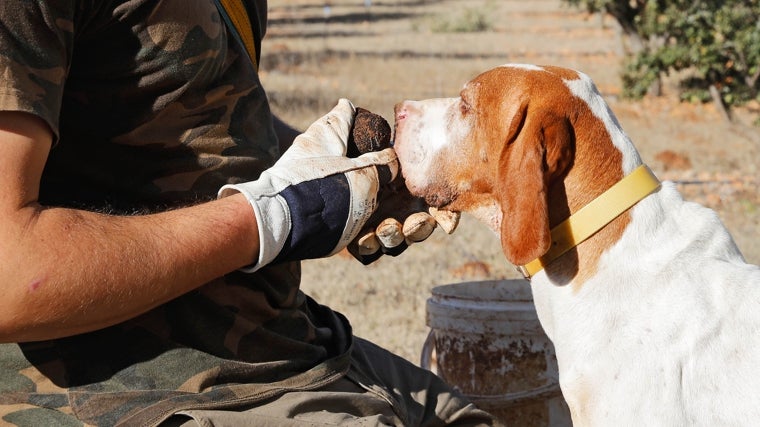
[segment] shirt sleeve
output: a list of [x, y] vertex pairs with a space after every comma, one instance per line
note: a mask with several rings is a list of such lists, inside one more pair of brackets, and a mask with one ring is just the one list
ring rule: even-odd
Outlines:
[[57, 138], [59, 134], [59, 117], [61, 108], [63, 88], [73, 49], [74, 31], [74, 16], [76, 8], [72, 0], [41, 0], [37, 1], [17, 0], [1, 0], [0, 5], [0, 111], [18, 111], [32, 113], [46, 121]]

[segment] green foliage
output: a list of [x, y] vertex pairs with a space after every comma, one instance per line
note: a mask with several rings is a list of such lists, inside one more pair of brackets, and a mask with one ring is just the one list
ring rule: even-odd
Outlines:
[[431, 25], [431, 31], [438, 33], [453, 33], [480, 32], [490, 30], [493, 26], [491, 8], [490, 4], [483, 8], [468, 8], [455, 15], [443, 17], [438, 17]]
[[677, 71], [690, 71], [681, 83], [683, 99], [704, 101], [710, 99], [708, 91], [711, 85], [716, 88], [725, 105], [738, 105], [753, 99], [758, 99], [760, 75], [760, 0], [700, 0], [694, 1], [674, 0], [563, 0], [572, 5], [582, 7], [591, 12], [609, 12], [627, 33], [642, 40], [641, 50], [632, 53], [626, 62], [623, 77], [624, 93], [629, 96], [640, 97], [662, 76]]
[[662, 66], [661, 61], [646, 52], [641, 52], [640, 54], [625, 60], [624, 65], [624, 69], [622, 75], [623, 97], [637, 99], [643, 97], [653, 85], [659, 83]]
[[608, 13], [616, 19], [624, 31], [629, 35], [639, 37], [635, 26], [635, 21], [644, 9], [648, 1], [646, 0], [631, 0], [627, 1], [605, 0], [563, 0], [567, 3], [577, 7], [584, 7], [589, 13], [602, 12]]

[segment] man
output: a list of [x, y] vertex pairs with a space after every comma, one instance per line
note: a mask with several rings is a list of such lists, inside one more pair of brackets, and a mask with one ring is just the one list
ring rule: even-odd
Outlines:
[[[326, 256], [346, 246], [375, 209], [378, 188], [397, 174], [398, 164], [391, 149], [349, 160], [343, 153], [355, 111], [345, 99], [295, 140], [280, 160], [279, 140], [286, 147], [296, 134], [272, 116], [253, 63], [231, 35], [212, 0], [4, 0], [0, 4], [0, 244], [0, 348], [0, 420], [15, 425], [285, 425], [289, 423], [430, 425], [492, 423], [488, 415], [474, 408], [430, 374], [353, 335], [345, 317], [315, 302], [299, 290], [299, 258]], [[258, 51], [265, 27], [265, 0], [248, 3]]]

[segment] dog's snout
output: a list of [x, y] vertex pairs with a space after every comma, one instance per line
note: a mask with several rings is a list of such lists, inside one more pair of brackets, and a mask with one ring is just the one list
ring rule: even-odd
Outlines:
[[405, 119], [413, 112], [414, 108], [414, 101], [403, 101], [395, 105], [394, 110], [396, 123]]
[[402, 102], [397, 104], [396, 104], [394, 109], [395, 117], [395, 121], [398, 122], [403, 120], [407, 117], [408, 113], [406, 105], [406, 102]]

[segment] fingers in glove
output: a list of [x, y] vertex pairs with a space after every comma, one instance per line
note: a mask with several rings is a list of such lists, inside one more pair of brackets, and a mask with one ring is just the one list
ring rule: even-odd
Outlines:
[[381, 244], [377, 238], [375, 231], [371, 229], [364, 229], [355, 240], [348, 245], [347, 249], [350, 254], [364, 265], [367, 265], [382, 257], [383, 253]]
[[391, 147], [380, 151], [367, 153], [360, 156], [354, 161], [358, 168], [364, 165], [375, 165], [378, 172], [378, 179], [380, 187], [383, 187], [395, 180], [399, 172], [399, 164], [395, 152]]
[[425, 212], [417, 212], [407, 217], [403, 224], [402, 232], [408, 244], [422, 241], [428, 238], [432, 233], [436, 227], [436, 220], [429, 214]]
[[461, 216], [460, 212], [447, 211], [443, 210], [439, 210], [434, 207], [429, 207], [429, 213], [447, 234], [453, 233], [457, 227]]
[[383, 247], [388, 248], [393, 248], [399, 245], [405, 241], [405, 237], [403, 233], [403, 226], [399, 221], [394, 218], [386, 218], [377, 226], [376, 231], [377, 237]]
[[403, 226], [399, 221], [394, 218], [387, 218], [381, 222], [376, 229], [377, 237], [381, 244], [383, 254], [394, 256], [401, 254], [408, 246], [403, 230]]
[[356, 239], [357, 249], [357, 253], [363, 256], [373, 255], [374, 254], [381, 250], [381, 245], [374, 231], [368, 230], [366, 233], [362, 234]]
[[298, 158], [322, 156], [342, 156], [346, 153], [349, 134], [354, 122], [355, 108], [348, 99], [340, 99], [335, 107], [328, 113], [310, 125], [305, 132], [295, 138], [292, 145], [283, 155], [281, 159]]
[[[396, 256], [403, 252], [408, 246], [405, 241], [393, 247], [386, 247], [381, 243], [375, 230], [367, 229], [362, 232], [348, 247], [348, 252], [365, 266], [379, 259], [384, 255]], [[392, 225], [383, 229], [393, 233], [397, 225]]]

